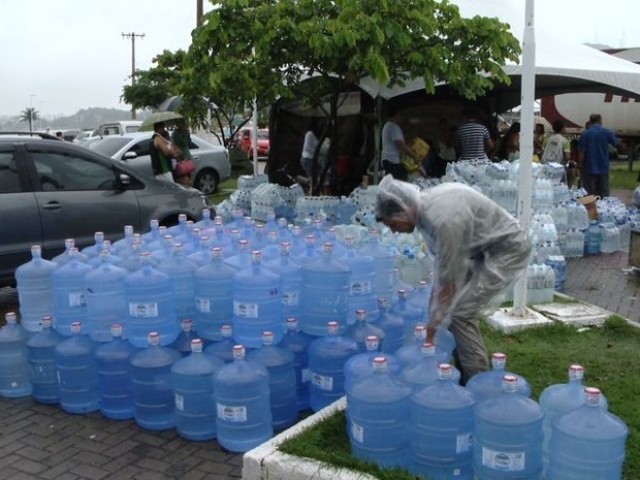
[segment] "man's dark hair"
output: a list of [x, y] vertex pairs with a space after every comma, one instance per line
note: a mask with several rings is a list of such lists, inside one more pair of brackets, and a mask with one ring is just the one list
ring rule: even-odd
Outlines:
[[61, 131], [57, 131], [56, 134], [57, 137], [63, 137], [63, 132]]
[[600, 123], [602, 122], [602, 118], [601, 114], [596, 113], [592, 113], [589, 118], [589, 122], [592, 124], [596, 123]]
[[376, 206], [376, 220], [380, 222], [384, 219], [404, 211], [402, 207], [394, 200], [390, 198], [383, 199], [378, 199]]
[[561, 132], [565, 127], [565, 123], [561, 120], [557, 120], [555, 121], [554, 121], [552, 126], [554, 133], [561, 133]]

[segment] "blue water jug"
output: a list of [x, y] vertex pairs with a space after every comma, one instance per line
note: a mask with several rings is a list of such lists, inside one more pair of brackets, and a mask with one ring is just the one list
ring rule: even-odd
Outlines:
[[108, 250], [104, 250], [100, 255], [102, 262], [100, 266], [85, 274], [85, 299], [87, 310], [87, 330], [93, 341], [106, 342], [111, 338], [110, 327], [113, 323], [122, 323], [127, 334], [127, 323], [126, 319], [127, 309], [124, 280], [128, 273], [126, 270], [110, 263], [108, 259], [110, 254]]
[[410, 283], [404, 281], [401, 276], [401, 272], [399, 268], [394, 268], [393, 272], [392, 283], [392, 290], [393, 294], [390, 298], [390, 305], [392, 309], [397, 303], [399, 298], [398, 292], [401, 290], [407, 291], [409, 295], [413, 292], [414, 288]]
[[377, 357], [383, 357], [387, 359], [387, 366], [389, 373], [393, 376], [398, 376], [401, 370], [402, 365], [394, 355], [380, 353], [379, 338], [374, 335], [366, 337], [366, 350], [351, 357], [345, 362], [344, 369], [345, 382], [344, 380], [345, 392], [349, 392], [355, 384], [374, 374], [373, 363], [373, 359]]
[[[415, 393], [428, 386], [436, 383], [439, 377], [439, 371], [438, 367], [439, 363], [437, 359], [435, 345], [429, 342], [423, 344], [421, 349], [422, 357], [418, 362], [412, 365], [405, 366], [400, 375], [402, 379], [412, 390]], [[460, 377], [460, 373], [455, 367], [451, 366], [451, 378], [455, 383], [459, 383]]]
[[286, 320], [287, 330], [279, 345], [280, 347], [290, 351], [294, 356], [294, 367], [296, 379], [296, 387], [297, 407], [298, 411], [308, 410], [309, 406], [309, 392], [310, 372], [308, 364], [308, 347], [315, 338], [306, 334], [299, 329], [297, 318], [291, 317]]
[[373, 257], [359, 253], [355, 248], [355, 241], [354, 237], [350, 236], [345, 239], [347, 248], [346, 254], [340, 257], [340, 262], [350, 268], [348, 307], [347, 325], [350, 325], [356, 322], [357, 310], [365, 310], [368, 321], [374, 321], [378, 314], [377, 297], [375, 290], [376, 274]]
[[332, 321], [327, 323], [326, 328], [328, 335], [314, 340], [309, 347], [309, 366], [311, 378], [310, 389], [310, 408], [316, 412], [332, 403], [344, 395], [344, 365], [349, 358], [358, 353], [358, 346], [353, 339], [339, 335], [339, 322]]
[[191, 341], [200, 337], [193, 328], [193, 324], [192, 319], [186, 318], [181, 320], [181, 332], [173, 343], [169, 345], [169, 347], [179, 352], [183, 358], [190, 355], [192, 351]]
[[232, 319], [234, 336], [236, 342], [252, 348], [258, 348], [262, 343], [262, 331], [271, 331], [274, 335], [274, 343], [279, 343], [284, 333], [284, 319], [282, 315], [281, 287], [282, 281], [280, 276], [265, 269], [261, 263], [261, 253], [257, 251], [252, 251], [252, 265], [235, 273], [233, 280], [233, 315]]
[[368, 316], [365, 310], [360, 309], [356, 311], [356, 322], [346, 328], [344, 335], [353, 339], [357, 343], [358, 347], [359, 353], [363, 353], [367, 351], [366, 339], [370, 336], [377, 336], [379, 343], [383, 347], [385, 339], [385, 332], [379, 327], [368, 322]]
[[300, 302], [302, 283], [302, 270], [300, 266], [291, 259], [291, 246], [289, 242], [282, 242], [280, 245], [280, 254], [278, 258], [264, 263], [265, 268], [279, 275], [282, 280], [282, 295], [281, 293], [283, 315], [285, 319], [292, 317], [299, 318], [301, 314], [301, 302]]
[[238, 241], [238, 250], [235, 252], [225, 260], [226, 265], [233, 267], [236, 271], [251, 267], [252, 260], [250, 247], [250, 243], [247, 239], [242, 239]]
[[453, 366], [443, 363], [438, 366], [438, 379], [434, 384], [424, 387], [411, 396], [409, 433], [410, 441], [410, 469], [413, 473], [435, 480], [473, 480], [472, 456], [475, 397], [471, 392], [456, 384]]
[[182, 213], [178, 215], [178, 223], [169, 227], [166, 232], [174, 237], [179, 235], [183, 235], [187, 233], [187, 227], [188, 219], [186, 214]]
[[158, 265], [158, 270], [168, 275], [170, 279], [177, 317], [179, 321], [187, 318], [191, 319], [196, 315], [195, 290], [195, 273], [197, 266], [185, 257], [184, 250], [184, 246], [177, 242], [174, 246], [173, 255], [165, 262]]
[[222, 249], [214, 246], [211, 250], [211, 258], [209, 263], [195, 271], [195, 299], [196, 313], [194, 319], [196, 330], [202, 338], [213, 341], [219, 341], [221, 337], [221, 326], [231, 322], [233, 311], [233, 298], [232, 294], [233, 284], [233, 277], [236, 270], [230, 266], [224, 263]]
[[546, 480], [620, 480], [622, 476], [622, 467], [625, 456], [625, 444], [629, 430], [622, 420], [602, 408], [601, 392], [598, 388], [586, 387], [584, 404], [578, 409], [566, 414], [558, 416], [553, 420], [550, 448], [550, 459]]
[[536, 402], [517, 392], [518, 378], [512, 375], [504, 375], [503, 384], [503, 393], [477, 402], [475, 409], [473, 460], [475, 474], [479, 480], [538, 480], [542, 473], [542, 430], [543, 412]]
[[[543, 464], [546, 470], [548, 466], [550, 454], [549, 447], [551, 437], [553, 420], [558, 416], [569, 413], [581, 407], [584, 403], [584, 388], [583, 384], [584, 372], [584, 368], [580, 365], [571, 365], [569, 368], [569, 382], [564, 384], [557, 384], [551, 385], [544, 389], [539, 398], [539, 403], [545, 415], [543, 423], [543, 432], [544, 436], [543, 447]], [[604, 395], [600, 394], [600, 407], [606, 411], [608, 407], [608, 403]]]
[[105, 248], [104, 242], [105, 240], [104, 232], [100, 231], [94, 232], [94, 244], [86, 247], [81, 250], [81, 253], [87, 256], [90, 261], [91, 258], [98, 257]]
[[424, 310], [417, 308], [409, 302], [409, 292], [401, 289], [402, 290], [398, 290], [398, 302], [391, 308], [393, 313], [402, 317], [404, 321], [404, 331], [405, 343], [412, 343], [414, 339], [414, 330], [417, 325], [425, 325], [425, 315]]
[[385, 339], [382, 348], [382, 352], [388, 353], [392, 353], [402, 347], [404, 340], [404, 319], [400, 316], [389, 311], [389, 301], [387, 297], [378, 297], [378, 306], [379, 314], [373, 325], [380, 328], [385, 334]]
[[305, 248], [294, 256], [294, 261], [302, 266], [308, 263], [316, 261], [321, 255], [317, 248], [318, 244], [316, 237], [313, 235], [306, 235], [304, 240]]
[[54, 262], [60, 267], [71, 261], [72, 257], [71, 253], [74, 248], [76, 253], [73, 256], [81, 261], [81, 262], [86, 263], [89, 261], [88, 257], [80, 252], [75, 245], [75, 241], [73, 238], [65, 239], [65, 250], [60, 254], [50, 259]]
[[590, 255], [599, 254], [601, 249], [602, 237], [602, 233], [599, 222], [596, 220], [591, 220], [587, 229], [585, 233], [585, 254]]
[[57, 344], [54, 351], [55, 360], [59, 378], [60, 400], [60, 407], [69, 413], [87, 413], [99, 410], [99, 401], [97, 371], [94, 355], [97, 344], [87, 335], [81, 334], [81, 322], [74, 322], [71, 326], [71, 336]]
[[50, 315], [54, 312], [54, 300], [52, 280], [52, 275], [57, 266], [56, 263], [43, 259], [41, 255], [41, 247], [34, 244], [31, 248], [31, 260], [17, 268], [15, 273], [20, 310], [22, 327], [31, 332], [38, 332], [41, 328], [40, 322], [43, 316]]
[[268, 231], [267, 234], [267, 241], [265, 245], [261, 248], [263, 263], [270, 262], [276, 260], [280, 257], [280, 246], [277, 231]]
[[341, 325], [346, 325], [348, 309], [349, 281], [351, 272], [348, 267], [333, 258], [333, 246], [330, 242], [323, 245], [323, 253], [320, 258], [303, 266], [302, 271], [303, 278], [302, 289], [300, 327], [305, 333], [316, 336], [326, 335], [326, 326], [328, 321], [336, 321]]
[[408, 444], [410, 389], [392, 377], [388, 372], [387, 359], [383, 357], [374, 357], [374, 374], [358, 383], [347, 394], [347, 409], [346, 413], [349, 424], [349, 437], [353, 454], [356, 458], [374, 462], [383, 468], [405, 466], [407, 462]]
[[247, 353], [247, 359], [263, 366], [267, 369], [269, 376], [270, 404], [273, 429], [277, 431], [285, 429], [292, 425], [296, 422], [298, 414], [296, 391], [296, 378], [293, 353], [286, 349], [273, 345], [273, 333], [266, 331], [262, 335], [263, 346]]
[[171, 380], [171, 368], [174, 363], [181, 358], [180, 354], [175, 350], [160, 346], [160, 336], [156, 331], [148, 334], [148, 348], [140, 350], [129, 358], [132, 369], [132, 378], [134, 402], [134, 417], [137, 424], [144, 429], [153, 430], [166, 430], [174, 427], [176, 422], [174, 392]]
[[136, 348], [126, 340], [122, 339], [123, 329], [122, 324], [113, 324], [111, 328], [112, 341], [97, 346], [94, 355], [97, 369], [98, 391], [100, 402], [100, 411], [105, 417], [116, 420], [130, 419], [134, 417], [134, 406], [132, 376], [132, 370], [130, 362], [130, 357], [137, 352]]
[[364, 255], [371, 256], [374, 260], [375, 279], [374, 284], [374, 291], [377, 296], [391, 297], [394, 292], [393, 287], [393, 279], [394, 263], [395, 257], [391, 250], [380, 242], [380, 233], [376, 230], [371, 230], [365, 243], [360, 247], [359, 252]]
[[[115, 254], [111, 249], [111, 244], [109, 240], [104, 240], [103, 244], [104, 248], [103, 251], [109, 252], [109, 256], [107, 257], [107, 261], [112, 264], [118, 266], [122, 263], [123, 259]], [[95, 256], [88, 258], [90, 259], [86, 262], [93, 268], [100, 266], [103, 261], [101, 257], [102, 252]]]
[[30, 373], [26, 343], [28, 334], [17, 321], [17, 316], [15, 312], [9, 312], [5, 314], [5, 320], [6, 324], [0, 329], [0, 396], [8, 398], [17, 398], [31, 395], [32, 391], [32, 386], [30, 380]]
[[78, 250], [74, 247], [69, 253], [70, 260], [53, 271], [52, 277], [54, 298], [54, 310], [56, 321], [55, 328], [63, 336], [71, 336], [71, 324], [75, 321], [79, 321], [87, 326], [87, 308], [85, 298], [85, 278], [88, 273], [94, 269], [86, 263], [81, 261], [77, 258]]
[[467, 381], [466, 388], [475, 394], [478, 402], [502, 394], [504, 387], [503, 377], [507, 374], [516, 378], [516, 392], [526, 397], [531, 397], [531, 389], [526, 379], [519, 375], [505, 370], [507, 358], [505, 354], [496, 352], [492, 356], [491, 361], [493, 370], [477, 373]]
[[216, 408], [213, 378], [215, 373], [224, 365], [223, 361], [216, 357], [204, 354], [203, 349], [203, 343], [201, 339], [192, 339], [191, 344], [192, 354], [175, 362], [171, 368], [171, 378], [175, 396], [176, 428], [180, 436], [188, 440], [199, 441], [214, 439], [216, 435]]
[[234, 348], [234, 361], [222, 367], [214, 377], [214, 389], [216, 398], [217, 418], [217, 440], [220, 445], [233, 452], [245, 452], [257, 446], [270, 439], [273, 435], [271, 412], [270, 408], [269, 375], [266, 369], [261, 365], [245, 360], [245, 347], [237, 344]]
[[408, 343], [397, 349], [394, 354], [405, 367], [419, 362], [422, 358], [422, 347], [426, 340], [427, 333], [425, 325], [418, 324], [414, 328], [413, 339]]
[[59, 387], [58, 374], [55, 359], [55, 346], [64, 338], [53, 329], [53, 316], [46, 316], [41, 319], [42, 326], [42, 330], [33, 334], [26, 340], [27, 356], [30, 369], [30, 379], [32, 387], [32, 396], [35, 401], [39, 403], [50, 404], [55, 404], [59, 403]]
[[144, 252], [140, 254], [144, 264], [140, 269], [127, 275], [124, 280], [125, 292], [128, 310], [125, 331], [128, 340], [136, 347], [143, 348], [147, 343], [149, 333], [158, 332], [161, 345], [169, 345], [175, 341], [179, 333], [180, 329], [175, 306], [170, 277], [152, 266], [149, 252]]
[[222, 325], [220, 329], [221, 340], [215, 341], [206, 347], [205, 353], [218, 357], [226, 363], [229, 363], [233, 361], [233, 348], [236, 343], [233, 339], [233, 331], [231, 325]]

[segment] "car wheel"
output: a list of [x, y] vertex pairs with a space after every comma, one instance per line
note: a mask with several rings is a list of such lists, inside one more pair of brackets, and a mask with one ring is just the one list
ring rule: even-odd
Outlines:
[[206, 195], [214, 194], [217, 191], [219, 183], [219, 175], [215, 170], [211, 169], [204, 169], [198, 173], [194, 179], [193, 184], [194, 188], [199, 190]]

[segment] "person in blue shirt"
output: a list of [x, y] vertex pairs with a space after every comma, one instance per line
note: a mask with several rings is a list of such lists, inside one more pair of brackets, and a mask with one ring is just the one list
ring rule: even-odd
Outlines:
[[582, 185], [590, 195], [599, 195], [601, 198], [609, 196], [610, 191], [609, 186], [609, 176], [610, 164], [609, 145], [617, 147], [618, 141], [612, 131], [602, 126], [602, 115], [595, 113], [590, 115], [589, 122], [591, 126], [581, 135], [578, 144], [578, 159], [582, 172]]

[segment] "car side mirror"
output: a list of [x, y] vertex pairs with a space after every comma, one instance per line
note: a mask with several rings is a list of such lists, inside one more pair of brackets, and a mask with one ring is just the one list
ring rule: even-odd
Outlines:
[[125, 173], [120, 173], [119, 178], [119, 183], [121, 187], [127, 187], [131, 185], [131, 179], [129, 175]]
[[124, 154], [122, 158], [123, 160], [127, 160], [137, 158], [137, 153], [133, 151], [129, 151]]

